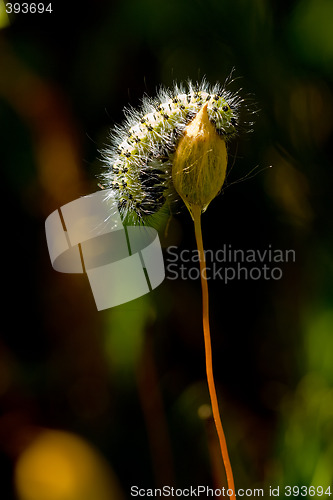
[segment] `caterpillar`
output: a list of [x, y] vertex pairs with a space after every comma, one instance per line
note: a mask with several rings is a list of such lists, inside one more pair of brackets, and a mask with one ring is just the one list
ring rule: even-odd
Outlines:
[[102, 176], [101, 186], [110, 189], [118, 204], [119, 210], [123, 218], [130, 217], [136, 222], [143, 222], [167, 203], [170, 207], [177, 197], [172, 185], [172, 159], [179, 140], [186, 126], [206, 103], [209, 119], [215, 126], [217, 133], [221, 135], [226, 142], [238, 132], [240, 107], [243, 100], [238, 93], [232, 93], [218, 83], [211, 87], [204, 79], [201, 83], [194, 84], [189, 80], [186, 85], [175, 85], [173, 91], [162, 87], [154, 100], [145, 95], [139, 110], [132, 108], [125, 109], [125, 121], [112, 132], [110, 146], [106, 147], [102, 153], [106, 169]]

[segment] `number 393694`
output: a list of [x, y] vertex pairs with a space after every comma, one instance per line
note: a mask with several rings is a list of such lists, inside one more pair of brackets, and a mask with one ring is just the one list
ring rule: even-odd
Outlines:
[[41, 3], [21, 3], [23, 4], [17, 2], [13, 3], [6, 2], [6, 14], [40, 14], [47, 13], [51, 14], [53, 11], [51, 3], [47, 4]]

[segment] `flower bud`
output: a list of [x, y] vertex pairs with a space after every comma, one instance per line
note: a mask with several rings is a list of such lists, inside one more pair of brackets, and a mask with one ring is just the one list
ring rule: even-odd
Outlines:
[[207, 104], [205, 104], [190, 123], [186, 127], [177, 147], [173, 158], [172, 173], [172, 178], [175, 189], [184, 201], [193, 219], [193, 207], [200, 208], [201, 212], [205, 211], [210, 203], [217, 195], [220, 191], [225, 179], [227, 163], [227, 153], [226, 144], [222, 137], [218, 134], [214, 125], [210, 122], [207, 111]]

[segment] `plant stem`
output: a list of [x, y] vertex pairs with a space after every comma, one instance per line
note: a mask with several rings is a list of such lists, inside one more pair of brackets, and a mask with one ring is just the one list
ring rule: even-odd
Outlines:
[[209, 303], [208, 286], [206, 272], [206, 263], [203, 245], [201, 222], [201, 207], [192, 205], [191, 210], [194, 225], [196, 241], [199, 254], [200, 264], [200, 270], [202, 293], [203, 328], [204, 336], [206, 363], [206, 370], [208, 386], [212, 407], [213, 416], [219, 440], [222, 457], [227, 479], [228, 489], [232, 491], [231, 499], [236, 500], [233, 475], [226, 442], [219, 411], [214, 379], [212, 361], [212, 353], [209, 318]]

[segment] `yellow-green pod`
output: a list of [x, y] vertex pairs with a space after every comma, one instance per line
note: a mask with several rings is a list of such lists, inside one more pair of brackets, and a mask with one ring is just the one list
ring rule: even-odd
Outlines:
[[226, 144], [222, 137], [218, 134], [214, 125], [210, 122], [207, 111], [207, 104], [205, 104], [194, 118], [185, 128], [183, 137], [180, 140], [174, 155], [172, 165], [172, 178], [174, 187], [183, 200], [193, 217], [193, 206], [199, 207], [202, 213], [206, 210], [210, 202], [215, 198], [222, 188], [226, 176], [227, 160], [227, 151]]

